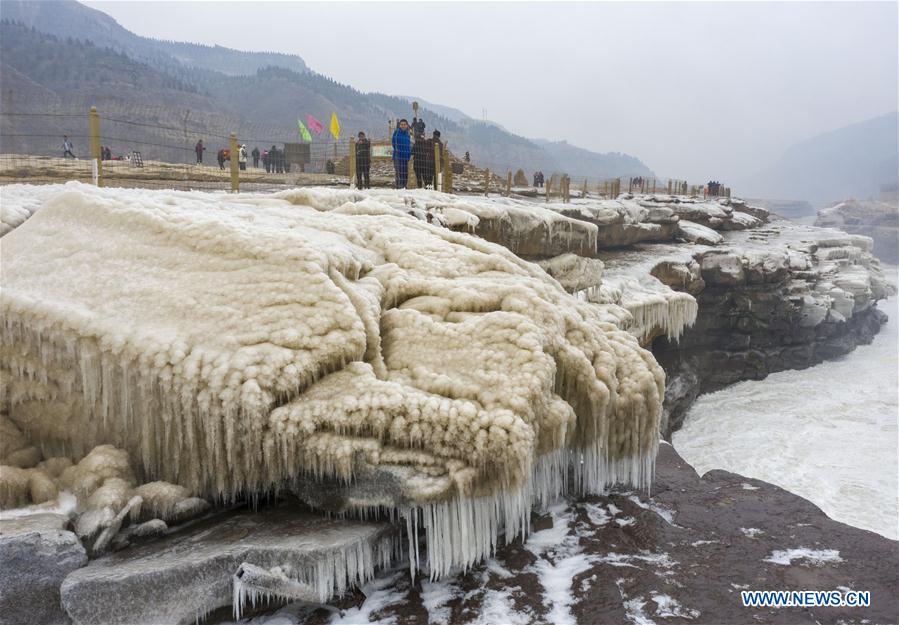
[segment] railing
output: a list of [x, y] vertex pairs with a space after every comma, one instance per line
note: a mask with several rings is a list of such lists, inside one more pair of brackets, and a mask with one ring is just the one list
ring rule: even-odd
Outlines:
[[[110, 186], [232, 190], [270, 190], [289, 186], [365, 184], [356, 157], [356, 139], [315, 139], [311, 142], [296, 142], [294, 138], [267, 134], [272, 128], [242, 126], [234, 120], [220, 119], [209, 113], [187, 111], [176, 120], [164, 109], [144, 108], [129, 111], [116, 108], [104, 113], [93, 107], [88, 111], [0, 111], [0, 183], [24, 182], [45, 183], [75, 180]], [[569, 203], [572, 196], [614, 198], [625, 191], [633, 193], [666, 193], [672, 195], [730, 197], [730, 189], [722, 185], [689, 185], [686, 181], [642, 177], [574, 180], [559, 171], [543, 177], [541, 184], [521, 170], [504, 175], [455, 158], [445, 143], [438, 143], [422, 165], [408, 164], [408, 186], [510, 196], [521, 195]], [[388, 137], [371, 138], [370, 183], [376, 186], [393, 186], [395, 181]], [[71, 141], [71, 153], [63, 149], [63, 141]]]

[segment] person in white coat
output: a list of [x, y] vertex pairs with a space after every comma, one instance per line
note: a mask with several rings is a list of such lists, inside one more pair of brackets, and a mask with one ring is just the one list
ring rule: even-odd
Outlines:
[[245, 143], [239, 147], [238, 159], [239, 165], [239, 170], [246, 170], [247, 160], [248, 157]]

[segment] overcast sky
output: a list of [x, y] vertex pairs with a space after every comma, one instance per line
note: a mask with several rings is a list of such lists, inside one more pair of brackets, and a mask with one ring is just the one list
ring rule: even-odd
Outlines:
[[487, 116], [512, 131], [530, 137], [567, 141], [597, 151], [622, 151], [637, 156], [660, 175], [693, 179], [718, 178], [732, 180], [754, 173], [797, 140], [896, 110], [899, 67], [899, 3], [800, 3], [473, 3], [125, 2], [91, 1], [84, 3], [108, 13], [127, 29], [146, 36], [300, 55], [312, 69], [361, 90], [413, 96], [457, 108], [474, 117]]

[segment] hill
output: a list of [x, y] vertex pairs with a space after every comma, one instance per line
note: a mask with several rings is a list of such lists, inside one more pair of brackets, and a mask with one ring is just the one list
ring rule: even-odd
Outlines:
[[[309, 113], [325, 121], [337, 111], [346, 137], [362, 129], [375, 138], [388, 135], [387, 119], [411, 116], [410, 98], [362, 92], [310, 70], [299, 56], [233, 50], [216, 46], [160, 41], [133, 34], [105, 14], [70, 0], [50, 3], [3, 0], [2, 74], [4, 111], [86, 111], [95, 104], [102, 114], [173, 127], [169, 130], [129, 126], [127, 139], [166, 145], [177, 144], [174, 149], [146, 146], [147, 157], [190, 160], [189, 146], [204, 134], [211, 148], [223, 142], [232, 130], [250, 144], [268, 144], [299, 140], [295, 121]], [[650, 169], [633, 157], [617, 154], [599, 154], [583, 150], [580, 158], [569, 158], [568, 151], [519, 136], [494, 123], [471, 119], [459, 110], [421, 101], [428, 130], [439, 129], [455, 154], [470, 151], [476, 164], [501, 172], [511, 169], [565, 171], [575, 176], [650, 175]], [[11, 140], [10, 134], [55, 134], [64, 126], [49, 120], [32, 124], [28, 133], [4, 118], [4, 145], [23, 149], [48, 144], [42, 151], [55, 150], [56, 138], [41, 141]], [[332, 144], [326, 140], [314, 142], [313, 153], [325, 154]]]
[[748, 195], [759, 197], [807, 200], [819, 206], [851, 197], [864, 198], [877, 197], [882, 187], [896, 186], [899, 167], [897, 141], [899, 130], [899, 114], [894, 112], [848, 126], [807, 139], [792, 146], [772, 165], [765, 169], [742, 185]]
[[604, 171], [608, 177], [627, 177], [632, 175], [653, 176], [653, 172], [637, 158], [623, 153], [596, 153], [570, 144], [566, 141], [553, 142], [536, 139], [535, 143], [544, 148], [559, 165], [562, 170], [576, 177], [593, 175], [589, 172]]
[[246, 52], [220, 46], [209, 46], [191, 43], [158, 40], [137, 35], [129, 31], [103, 12], [90, 8], [72, 0], [41, 2], [17, 0], [3, 0], [2, 18], [17, 22], [63, 39], [73, 37], [90, 41], [100, 47], [107, 47], [154, 66], [165, 68], [176, 74], [179, 69], [190, 67], [220, 72], [227, 75], [246, 75], [268, 66], [278, 66], [300, 72], [308, 70], [305, 63], [300, 56], [269, 52]]

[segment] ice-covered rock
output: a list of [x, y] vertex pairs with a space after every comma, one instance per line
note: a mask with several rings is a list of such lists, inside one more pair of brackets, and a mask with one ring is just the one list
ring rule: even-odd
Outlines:
[[588, 292], [595, 291], [601, 283], [603, 264], [599, 259], [584, 257], [569, 253], [549, 259], [538, 261], [539, 265], [551, 276], [557, 280], [567, 292], [574, 294], [581, 292]]
[[[870, 238], [776, 220], [763, 227], [725, 232], [723, 244], [714, 248], [696, 246], [695, 256], [702, 266], [702, 287], [695, 292], [700, 310], [695, 326], [687, 330], [680, 342], [654, 343], [654, 352], [666, 368], [671, 392], [666, 393], [665, 433], [677, 428], [691, 397], [742, 380], [763, 378], [770, 372], [806, 367], [851, 351], [857, 344], [869, 342], [886, 318], [875, 303], [896, 291], [871, 254]], [[670, 282], [677, 279], [676, 269], [662, 267]], [[685, 266], [678, 271], [686, 279]]]
[[[297, 191], [274, 196], [119, 190], [67, 185], [22, 226], [3, 238], [3, 373], [13, 421], [26, 427], [47, 454], [84, 453], [100, 442], [111, 442], [133, 458], [141, 479], [166, 480], [196, 493], [231, 498], [237, 493], [266, 491], [297, 479], [351, 481], [359, 466], [397, 471], [402, 489], [393, 498], [359, 503], [356, 513], [377, 506], [397, 507], [438, 548], [427, 551], [432, 575], [489, 555], [504, 528], [508, 539], [526, 530], [531, 504], [562, 491], [573, 468], [576, 490], [599, 490], [619, 480], [645, 486], [651, 476], [663, 390], [663, 372], [632, 336], [610, 323], [604, 310], [571, 297], [542, 270], [494, 244], [427, 222], [443, 201], [423, 194], [395, 207], [396, 193], [348, 199], [337, 194], [313, 200]], [[65, 469], [59, 478], [87, 498], [112, 476], [138, 483], [122, 473], [127, 464], [113, 458]], [[552, 225], [549, 242], [592, 231], [591, 225], [534, 210], [527, 218]], [[520, 208], [497, 202], [498, 220]], [[585, 234], [585, 251], [594, 246]]]
[[678, 222], [678, 237], [688, 242], [697, 243], [707, 245], [717, 245], [723, 241], [723, 236], [714, 230], [700, 224], [686, 220], [682, 220]]
[[701, 265], [702, 277], [705, 283], [718, 286], [734, 286], [744, 284], [746, 279], [742, 259], [738, 254], [727, 251], [711, 252], [702, 256]]
[[456, 231], [471, 233], [492, 242], [505, 246], [518, 256], [538, 259], [573, 253], [582, 256], [594, 256], [597, 244], [597, 228], [581, 220], [573, 219], [540, 204], [502, 197], [461, 196], [426, 190], [383, 190], [379, 189], [360, 191], [313, 188], [300, 188], [275, 195], [297, 205], [310, 206], [318, 210], [351, 213], [372, 210], [383, 212], [385, 205], [429, 223], [441, 225]]
[[865, 235], [873, 240], [873, 253], [879, 258], [892, 264], [899, 264], [899, 206], [895, 203], [849, 199], [818, 211], [815, 226], [832, 227], [854, 234]]
[[[329, 519], [287, 505], [263, 510], [226, 513], [155, 540], [117, 551], [71, 573], [61, 585], [62, 606], [77, 625], [110, 625], [140, 623], [192, 624], [219, 607], [233, 605], [236, 613], [265, 597], [297, 600], [297, 587], [311, 592], [306, 598], [324, 602], [371, 578], [377, 569], [390, 565], [400, 554], [400, 542], [393, 528], [388, 524]], [[272, 583], [278, 569], [280, 584]], [[271, 575], [258, 575], [260, 568]]]

